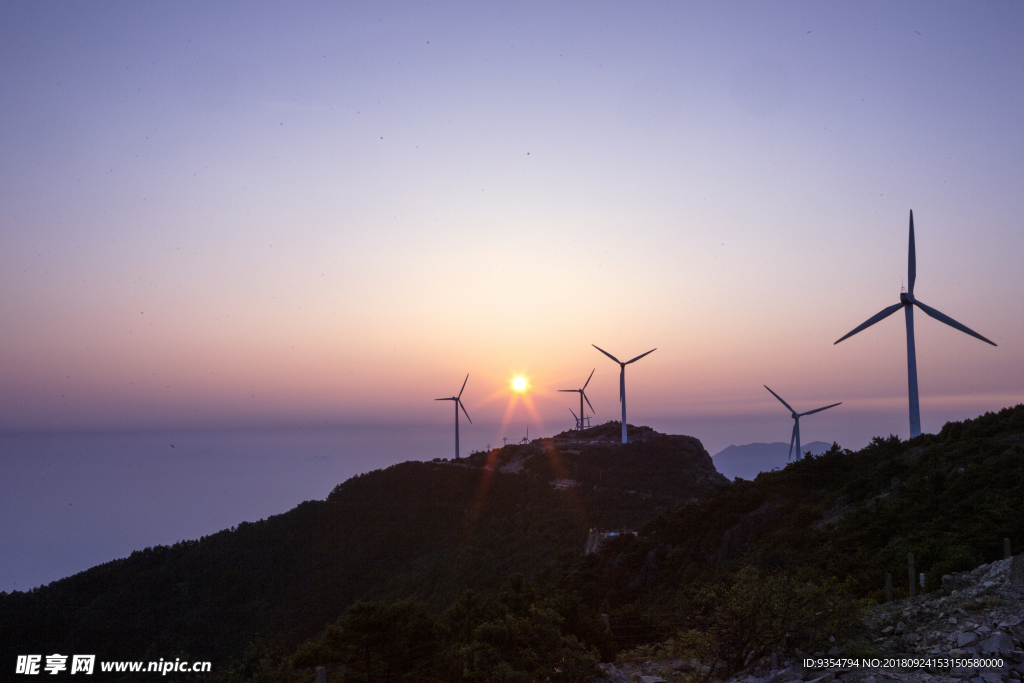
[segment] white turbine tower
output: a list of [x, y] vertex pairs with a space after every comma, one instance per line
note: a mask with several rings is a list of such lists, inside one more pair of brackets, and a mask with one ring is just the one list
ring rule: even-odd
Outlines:
[[473, 423], [461, 401], [461, 397], [468, 379], [468, 373], [458, 395], [453, 397], [434, 399], [438, 401], [447, 400], [455, 401], [455, 458], [459, 460], [459, 408], [461, 407], [468, 420]]
[[787, 459], [791, 458], [793, 454], [794, 443], [795, 443], [797, 459], [801, 459], [802, 457], [799, 427], [799, 421], [800, 417], [811, 415], [842, 404], [840, 403], [832, 404], [824, 407], [802, 413], [798, 413], [785, 401], [777, 394], [765, 385], [763, 386], [774, 396], [791, 412], [791, 416], [794, 420], [794, 425], [790, 445], [789, 455]]
[[625, 362], [620, 361], [609, 353], [593, 344], [591, 345], [596, 349], [620, 365], [620, 401], [622, 405], [622, 443], [628, 443], [627, 434], [626, 402], [624, 374], [626, 365], [633, 363], [656, 350], [656, 348]]
[[587, 404], [591, 408], [592, 412], [596, 413], [585, 394], [585, 389], [597, 368], [595, 368], [590, 375], [584, 385], [583, 388], [574, 390], [557, 390], [560, 392], [571, 393], [578, 392], [580, 395], [580, 415], [577, 419], [577, 430], [582, 430], [584, 422], [584, 411], [583, 404], [585, 399]]
[[916, 259], [913, 214], [911, 209], [909, 227], [908, 272], [908, 291], [900, 293], [901, 302], [883, 310], [835, 342], [836, 344], [871, 326], [901, 309], [905, 312], [907, 340], [908, 384], [910, 431], [911, 438], [921, 435], [915, 343], [914, 338], [913, 307], [917, 306], [929, 316], [954, 328], [994, 346], [998, 345], [949, 317], [915, 299], [914, 294], [914, 286], [916, 278]]

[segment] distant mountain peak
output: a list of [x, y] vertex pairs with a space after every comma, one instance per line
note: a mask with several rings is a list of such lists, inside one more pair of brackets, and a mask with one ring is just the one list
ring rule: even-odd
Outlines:
[[[737, 477], [753, 481], [759, 473], [785, 467], [789, 463], [796, 459], [796, 455], [790, 460], [789, 455], [790, 444], [783, 442], [774, 442], [770, 443], [754, 443], [742, 445], [732, 445], [715, 454], [712, 459], [716, 469], [731, 480]], [[830, 449], [831, 444], [820, 440], [800, 445], [803, 453], [810, 452], [816, 456]]]
[[[479, 468], [509, 474], [519, 474], [550, 477], [553, 482], [573, 481], [588, 488], [595, 486], [605, 490], [660, 489], [665, 486], [664, 494], [686, 500], [702, 490], [728, 482], [715, 469], [711, 458], [699, 440], [692, 436], [663, 434], [647, 426], [627, 425], [630, 443], [621, 444], [621, 422], [609, 422], [579, 431], [565, 431], [550, 437], [535, 439], [527, 443], [517, 443], [474, 453], [457, 461], [438, 461], [465, 468]], [[661, 484], [652, 486], [633, 480], [638, 473], [646, 471], [652, 476], [657, 469]]]

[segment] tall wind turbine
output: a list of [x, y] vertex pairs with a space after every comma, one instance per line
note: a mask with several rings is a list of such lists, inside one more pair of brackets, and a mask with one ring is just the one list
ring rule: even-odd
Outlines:
[[468, 420], [472, 423], [471, 419], [466, 411], [464, 406], [461, 401], [461, 397], [468, 379], [468, 373], [458, 395], [453, 397], [434, 399], [438, 401], [445, 400], [452, 400], [455, 404], [455, 458], [459, 460], [459, 408], [461, 407]]
[[624, 374], [626, 365], [630, 364], [653, 352], [656, 348], [625, 362], [620, 361], [609, 353], [593, 344], [592, 345], [596, 349], [620, 365], [620, 401], [622, 405], [622, 443], [628, 443], [627, 434], [626, 404], [625, 385]]
[[584, 391], [596, 369], [595, 367], [582, 388], [573, 390], [557, 390], [560, 392], [565, 392], [569, 393], [578, 392], [580, 395], [580, 415], [577, 419], [578, 424], [577, 429], [582, 431], [583, 427], [583, 422], [584, 410], [583, 405], [584, 399], [594, 414], [596, 412], [585, 395]]
[[891, 315], [902, 308], [905, 314], [907, 337], [908, 385], [909, 403], [910, 437], [915, 437], [921, 434], [917, 373], [913, 318], [913, 309], [915, 305], [931, 317], [952, 327], [994, 346], [998, 345], [949, 317], [915, 299], [914, 288], [916, 277], [916, 259], [913, 214], [911, 209], [909, 227], [908, 270], [908, 291], [900, 293], [900, 303], [886, 308], [835, 342], [837, 344]]
[[792, 457], [794, 444], [795, 441], [797, 460], [803, 457], [801, 449], [799, 426], [799, 421], [800, 417], [806, 416], [826, 410], [826, 409], [840, 405], [841, 403], [832, 404], [824, 407], [802, 413], [798, 413], [785, 401], [777, 394], [765, 385], [763, 386], [773, 395], [789, 410], [794, 421], [794, 426], [791, 438], [789, 454], [788, 459]]

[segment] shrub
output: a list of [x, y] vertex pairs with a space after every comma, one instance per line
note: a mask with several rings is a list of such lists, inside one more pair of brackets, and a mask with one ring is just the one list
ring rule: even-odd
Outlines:
[[668, 646], [675, 655], [686, 658], [695, 657], [708, 664], [724, 662], [723, 673], [731, 673], [773, 652], [786, 652], [799, 648], [811, 652], [831, 649], [833, 643], [844, 642], [858, 627], [862, 604], [853, 598], [850, 584], [829, 579], [818, 583], [787, 574], [761, 575], [754, 567], [745, 567], [728, 580], [703, 588], [696, 596], [694, 613], [688, 628], [680, 632]]

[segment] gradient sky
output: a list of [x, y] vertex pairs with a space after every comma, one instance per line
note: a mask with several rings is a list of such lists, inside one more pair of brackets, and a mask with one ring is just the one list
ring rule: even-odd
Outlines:
[[[898, 315], [835, 347], [832, 342], [897, 298], [906, 274], [908, 209], [916, 213], [919, 298], [1000, 344], [991, 347], [917, 313], [917, 343], [924, 430], [937, 430], [943, 416], [969, 416], [1024, 401], [1024, 300], [1021, 276], [1024, 139], [1024, 5], [1017, 3], [235, 3], [11, 2], [0, 10], [0, 430], [450, 421], [450, 406], [432, 400], [455, 393], [468, 371], [465, 404], [477, 423], [498, 423], [506, 413], [505, 389], [515, 372], [528, 376], [541, 424], [560, 424], [574, 400], [553, 390], [576, 387], [597, 367], [589, 394], [601, 420], [618, 418], [617, 368], [589, 344], [629, 357], [659, 349], [626, 371], [631, 422], [779, 414], [781, 433], [750, 440], [784, 440], [789, 420], [763, 383], [803, 410], [842, 399], [844, 406], [818, 416], [825, 425], [885, 412], [907, 437], [905, 329]], [[857, 439], [890, 431], [864, 420]]]

